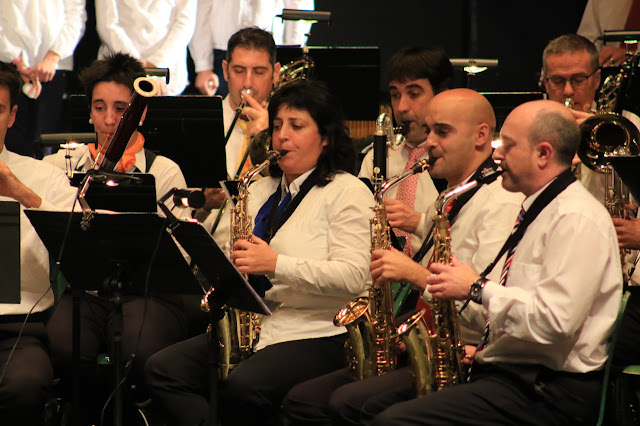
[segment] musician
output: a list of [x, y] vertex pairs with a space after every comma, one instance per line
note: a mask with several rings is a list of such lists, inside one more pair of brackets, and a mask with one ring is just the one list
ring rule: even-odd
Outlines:
[[[268, 244], [254, 235], [251, 241], [241, 240], [235, 243], [231, 258], [242, 273], [267, 274], [273, 285], [264, 298], [283, 303], [272, 315], [263, 319], [256, 353], [233, 370], [220, 386], [220, 406], [223, 424], [272, 424], [275, 420], [283, 397], [293, 385], [344, 366], [345, 330], [334, 326], [332, 320], [338, 309], [364, 290], [368, 277], [370, 208], [373, 204], [372, 194], [364, 184], [349, 173], [355, 166], [355, 152], [346, 132], [338, 102], [320, 82], [298, 81], [283, 87], [273, 97], [269, 106], [270, 128], [274, 149], [284, 151], [270, 177], [258, 180], [250, 187], [249, 212], [257, 223], [268, 223], [272, 208], [290, 193], [293, 201], [283, 212], [283, 218], [293, 211]], [[170, 424], [202, 424], [207, 418], [207, 336], [202, 335], [170, 347], [153, 356], [146, 365], [147, 376], [157, 408], [165, 410]]]
[[[534, 101], [519, 106], [510, 113], [501, 129], [502, 145], [492, 154], [505, 170], [501, 184], [508, 190], [525, 194], [524, 216], [518, 227], [524, 233], [513, 251], [508, 251], [501, 282], [479, 280], [478, 269], [455, 259], [452, 266], [433, 264], [428, 269], [434, 274], [426, 278], [427, 290], [434, 298], [461, 300], [471, 299], [471, 304], [481, 305], [488, 311], [489, 325], [484, 341], [478, 348], [471, 368], [471, 383], [452, 387], [409, 401], [396, 404], [374, 418], [373, 425], [406, 424], [468, 424], [478, 422], [490, 424], [596, 424], [603, 378], [602, 370], [607, 358], [607, 340], [613, 328], [621, 300], [621, 269], [615, 233], [608, 213], [573, 177], [570, 167], [579, 142], [579, 131], [572, 114], [561, 105], [548, 101]], [[387, 279], [386, 274], [374, 271], [374, 278]]]
[[[386, 76], [396, 123], [409, 122], [409, 130], [404, 144], [398, 147], [388, 147], [387, 177], [395, 176], [409, 169], [415, 162], [428, 157], [425, 141], [426, 137], [423, 126], [426, 109], [434, 95], [451, 88], [453, 75], [453, 67], [441, 48], [415, 47], [404, 47], [392, 57], [387, 65]], [[425, 214], [428, 206], [433, 203], [438, 194], [429, 173], [423, 173], [390, 190], [386, 202], [388, 219], [396, 234], [407, 236], [407, 247], [405, 252], [410, 255], [418, 251], [426, 235], [411, 235], [424, 228]], [[363, 161], [359, 176], [373, 179], [373, 150], [369, 150]]]
[[[432, 177], [446, 179], [450, 189], [471, 179], [482, 169], [496, 167], [491, 158], [491, 146], [496, 124], [494, 112], [486, 98], [470, 89], [452, 89], [438, 94], [430, 101], [423, 119], [428, 135], [426, 141], [429, 157], [437, 159], [430, 170]], [[283, 403], [285, 417], [290, 424], [353, 424], [371, 417], [394, 402], [415, 397], [415, 389], [409, 368], [404, 367], [377, 377], [354, 382], [350, 372], [345, 370], [311, 380], [292, 389]], [[483, 185], [466, 200], [462, 197], [455, 201], [450, 210], [452, 252], [461, 259], [472, 264], [479, 269], [489, 264], [510, 232], [522, 199], [522, 195], [509, 193], [502, 188], [499, 180], [488, 185]], [[424, 258], [421, 266], [403, 253], [393, 250], [375, 250], [372, 254], [371, 271], [377, 279], [381, 274], [395, 282], [410, 282], [423, 293], [428, 272], [425, 268], [433, 250], [432, 248]], [[470, 323], [475, 321], [473, 328], [482, 330], [484, 319], [483, 310], [474, 308], [468, 312]], [[480, 333], [461, 335], [463, 342], [479, 342]], [[431, 229], [434, 207], [430, 205], [424, 226]]]
[[[252, 164], [248, 158], [240, 169], [240, 163], [252, 137], [269, 126], [266, 101], [278, 79], [280, 74], [280, 65], [276, 60], [276, 47], [271, 33], [255, 27], [240, 29], [228, 40], [227, 59], [223, 61], [224, 76], [229, 88], [229, 93], [223, 101], [224, 131], [228, 133], [239, 106], [244, 105], [225, 147], [228, 175], [233, 179], [238, 170], [245, 170]], [[221, 247], [228, 243], [230, 218], [228, 214], [229, 208], [225, 208], [221, 215], [218, 210], [224, 203], [225, 195], [220, 188], [206, 189], [207, 202], [203, 209], [197, 211], [196, 218], [203, 222], [205, 227], [213, 230], [214, 239]]]
[[[44, 157], [45, 161], [71, 173], [85, 172], [94, 166], [95, 159], [99, 152], [104, 151], [113, 137], [122, 116], [134, 93], [134, 80], [147, 75], [139, 61], [127, 54], [117, 53], [103, 59], [97, 60], [82, 72], [80, 76], [90, 107], [90, 115], [89, 122], [93, 125], [97, 138], [97, 148], [94, 144], [84, 145], [72, 149], [70, 153], [65, 149], [61, 149], [54, 154]], [[155, 177], [157, 199], [159, 199], [173, 188], [186, 188], [186, 181], [178, 165], [170, 159], [152, 152], [144, 147], [145, 137], [137, 130], [132, 133], [122, 159], [116, 167], [116, 172], [131, 173], [150, 173]], [[187, 216], [190, 212], [183, 208], [179, 208], [173, 212], [179, 217]], [[146, 116], [146, 110], [139, 123], [141, 126]], [[174, 207], [170, 199], [168, 207]]]
[[[587, 38], [574, 34], [567, 34], [550, 41], [543, 51], [542, 61], [543, 65], [542, 76], [546, 92], [550, 100], [566, 104], [569, 98], [569, 107], [577, 111], [590, 111], [595, 108], [595, 97], [600, 84], [601, 72], [598, 63], [598, 53], [596, 48]], [[580, 164], [579, 172], [581, 183], [599, 200], [604, 203], [605, 186], [604, 175], [592, 171], [585, 164]]]
[[[92, 145], [79, 147], [72, 151], [70, 159], [65, 158], [67, 154], [64, 149], [55, 154], [45, 157], [45, 160], [65, 170], [67, 162], [73, 171], [86, 171], [92, 167], [98, 151], [104, 147], [114, 134], [122, 116], [134, 93], [134, 80], [145, 75], [144, 69], [139, 61], [126, 54], [119, 53], [103, 59], [97, 60], [80, 74], [90, 106], [90, 119], [97, 134], [98, 148]], [[140, 392], [132, 396], [139, 400], [146, 399], [143, 384], [143, 364], [149, 356], [160, 349], [186, 338], [187, 322], [181, 302], [165, 296], [153, 296], [146, 298], [126, 294], [122, 301], [122, 359], [129, 363], [133, 362], [128, 383], [135, 384]], [[111, 344], [116, 327], [114, 306], [109, 293], [100, 298], [92, 293], [84, 293], [81, 303], [80, 354], [83, 368], [88, 370], [83, 376], [83, 388], [79, 395], [87, 400], [81, 404], [86, 421], [98, 421], [93, 417], [100, 413], [104, 399], [95, 394], [103, 391], [103, 386], [96, 384], [94, 372], [97, 354], [111, 351]], [[142, 171], [155, 175], [157, 196], [162, 197], [172, 188], [185, 188], [186, 184], [180, 168], [168, 158], [154, 154], [144, 148], [145, 137], [135, 130], [129, 139], [129, 144], [117, 166], [117, 171], [136, 172]], [[72, 295], [67, 291], [59, 302], [47, 327], [54, 366], [60, 376], [66, 392], [70, 392], [69, 381], [72, 369]], [[190, 215], [187, 209], [173, 209], [178, 217]]]
[[[18, 155], [7, 150], [4, 143], [7, 129], [13, 125], [18, 109], [17, 103], [23, 82], [15, 67], [0, 62], [0, 201], [18, 201], [20, 205], [20, 304], [0, 304], [0, 396], [0, 414], [3, 424], [43, 425], [43, 410], [48, 391], [54, 376], [48, 353], [45, 326], [47, 311], [55, 302], [49, 287], [49, 254], [24, 212], [24, 208], [67, 211], [72, 208], [76, 191], [70, 185], [64, 174], [56, 168], [30, 157]], [[21, 337], [19, 334], [26, 320]]]

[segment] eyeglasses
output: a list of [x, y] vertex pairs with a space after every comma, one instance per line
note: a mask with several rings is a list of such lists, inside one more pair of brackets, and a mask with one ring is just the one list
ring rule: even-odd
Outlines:
[[558, 76], [554, 76], [545, 78], [551, 88], [555, 90], [560, 90], [565, 88], [567, 80], [574, 89], [579, 89], [585, 86], [589, 78], [599, 70], [597, 69], [588, 75], [577, 75], [571, 76], [568, 80], [562, 77]]

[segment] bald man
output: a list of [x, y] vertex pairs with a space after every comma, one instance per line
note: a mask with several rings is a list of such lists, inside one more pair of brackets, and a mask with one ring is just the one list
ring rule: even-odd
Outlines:
[[[446, 179], [450, 188], [477, 178], [481, 170], [497, 167], [491, 157], [491, 145], [496, 125], [494, 112], [489, 102], [481, 95], [469, 89], [453, 89], [436, 94], [426, 109], [425, 124], [428, 135], [426, 143], [430, 157], [437, 158], [430, 171], [433, 177]], [[391, 373], [354, 382], [349, 370], [342, 370], [293, 387], [282, 405], [287, 424], [312, 424], [316, 425], [343, 424], [357, 424], [372, 417], [395, 402], [408, 400], [416, 397], [410, 368], [402, 367]], [[450, 211], [452, 249], [458, 258], [479, 268], [484, 268], [497, 254], [500, 247], [509, 234], [520, 209], [523, 195], [506, 192], [498, 181], [480, 186], [478, 190], [456, 200]], [[373, 251], [371, 268], [375, 278], [382, 276], [393, 282], [409, 282], [423, 292], [429, 271], [425, 268], [431, 256], [430, 252], [424, 257], [423, 265], [414, 262], [402, 252], [393, 249]], [[480, 305], [467, 310], [468, 324], [476, 331], [467, 330], [462, 336], [463, 342], [477, 344], [483, 330], [486, 313]], [[431, 228], [434, 208], [432, 204], [426, 212], [425, 236]], [[500, 268], [491, 276], [498, 280]], [[423, 298], [431, 297], [427, 293]]]
[[507, 190], [524, 194], [524, 217], [509, 247], [514, 247], [501, 281], [481, 279], [476, 267], [455, 260], [451, 266], [433, 263], [428, 269], [433, 274], [426, 278], [427, 289], [434, 299], [471, 300], [470, 306], [482, 306], [487, 310], [490, 321], [485, 340], [478, 347], [473, 364], [470, 383], [449, 388], [414, 400], [393, 405], [375, 418], [373, 425], [436, 424], [540, 424], [593, 425], [597, 421], [604, 366], [607, 356], [607, 340], [612, 330], [621, 299], [621, 272], [615, 233], [608, 213], [574, 178], [569, 168], [579, 142], [579, 130], [571, 113], [560, 104], [550, 101], [536, 101], [521, 105], [508, 116], [502, 128], [502, 145], [492, 156], [505, 170], [501, 184]]

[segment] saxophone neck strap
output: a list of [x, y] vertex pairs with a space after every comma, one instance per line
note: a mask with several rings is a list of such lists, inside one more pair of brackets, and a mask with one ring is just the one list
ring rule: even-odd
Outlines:
[[481, 277], [484, 277], [491, 272], [502, 256], [508, 251], [516, 247], [519, 242], [522, 238], [528, 227], [545, 207], [571, 184], [577, 181], [570, 168], [560, 174], [549, 185], [534, 201], [530, 207], [525, 213], [515, 232], [511, 234], [504, 244], [493, 262], [482, 272]]
[[306, 195], [316, 184], [318, 169], [315, 169], [301, 185], [300, 190], [287, 206], [278, 218], [278, 208], [281, 197], [281, 185], [278, 185], [275, 194], [275, 199], [270, 208], [269, 218], [263, 240], [269, 243], [281, 227], [290, 217]]
[[[448, 214], [448, 219], [451, 225], [452, 224], [460, 211], [464, 206], [477, 192], [484, 183], [481, 179], [487, 168], [491, 169], [495, 171], [498, 167], [490, 155], [476, 170], [469, 180], [470, 181], [476, 180], [479, 184], [474, 188], [463, 194], [454, 201], [451, 209]], [[433, 224], [429, 232], [428, 237], [423, 243], [419, 250], [415, 254], [412, 259], [419, 264], [433, 245], [433, 236], [435, 224]]]

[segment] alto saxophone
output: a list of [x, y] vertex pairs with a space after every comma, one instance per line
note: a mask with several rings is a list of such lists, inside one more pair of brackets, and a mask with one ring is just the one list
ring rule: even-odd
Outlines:
[[[381, 375], [396, 368], [396, 332], [393, 319], [393, 302], [390, 282], [382, 285], [372, 284], [369, 289], [369, 297], [358, 297], [346, 305], [334, 316], [334, 325], [346, 327], [350, 337], [346, 345], [347, 355], [350, 369], [356, 379], [362, 379], [367, 377]], [[371, 243], [371, 250], [391, 248], [390, 229], [387, 220], [384, 198], [389, 190], [411, 175], [423, 172], [428, 167], [428, 163], [426, 159], [417, 162], [409, 171], [383, 182], [375, 193], [374, 217], [370, 221]]]
[[[459, 322], [454, 301], [430, 299], [430, 313], [425, 309], [415, 314], [397, 328], [397, 333], [402, 339], [408, 353], [416, 388], [416, 392], [418, 396], [460, 383], [464, 380], [464, 367], [462, 361], [464, 354], [464, 347], [460, 339]], [[487, 183], [496, 179], [502, 172], [487, 168], [480, 179], [459, 185], [451, 190], [441, 193], [435, 203], [433, 239], [433, 254], [429, 262], [451, 265], [451, 248], [450, 225], [445, 208], [450, 202], [482, 183]]]
[[[259, 325], [259, 316], [254, 313], [233, 308], [226, 307], [224, 317], [219, 322], [218, 330], [220, 349], [219, 373], [222, 378], [226, 377], [230, 371], [242, 361], [247, 359], [253, 352], [257, 337], [256, 329]], [[236, 204], [231, 210], [230, 252], [232, 252], [234, 243], [240, 240], [251, 240], [253, 228], [252, 219], [248, 212], [249, 186], [252, 180], [261, 172], [280, 157], [280, 153], [276, 151], [270, 151], [265, 161], [247, 171], [241, 176], [238, 185], [238, 194]], [[248, 274], [244, 274], [247, 279]]]

